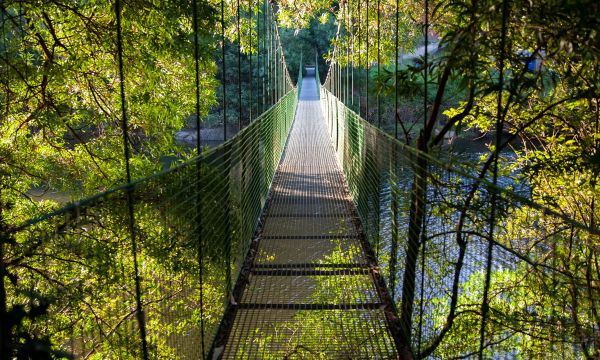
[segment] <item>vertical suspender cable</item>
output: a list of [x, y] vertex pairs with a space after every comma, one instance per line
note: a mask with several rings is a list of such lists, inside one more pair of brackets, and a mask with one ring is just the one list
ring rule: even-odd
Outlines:
[[261, 54], [260, 49], [261, 51], [261, 47], [260, 16], [260, 0], [256, 0], [254, 4], [256, 11], [256, 23], [257, 39], [256, 43], [257, 47], [256, 70], [256, 96], [257, 116], [262, 113], [260, 93], [261, 89], [260, 90], [261, 83], [260, 85], [261, 79]]
[[[341, 101], [345, 104], [347, 104], [347, 77], [344, 75], [347, 74], [346, 68], [347, 70], [348, 66], [348, 57], [346, 56], [346, 58], [345, 67], [342, 71], [342, 97]], [[344, 28], [346, 37], [348, 37], [349, 32], [348, 31], [346, 19], [346, 14], [348, 2], [347, 4], [347, 0], [343, 5], [344, 6], [342, 10], [342, 21]], [[347, 38], [345, 42], [346, 51], [346, 55], [347, 55], [348, 47], [347, 42]]]
[[272, 41], [273, 51], [273, 60], [272, 58], [273, 64], [273, 104], [277, 103], [279, 92], [278, 65], [279, 67], [278, 60], [278, 49], [276, 45], [275, 37], [274, 24], [274, 15], [271, 7], [271, 18], [270, 22], [271, 30]]
[[362, 100], [361, 95], [362, 77], [361, 73], [362, 69], [361, 48], [362, 43], [361, 38], [361, 33], [362, 29], [361, 25], [361, 0], [358, 0], [357, 7], [358, 37], [358, 80], [358, 85], [357, 83], [358, 89], [358, 114], [360, 118], [362, 115]]
[[275, 15], [274, 10], [271, 4], [271, 11], [272, 17], [271, 22], [273, 39], [274, 59], [273, 57], [274, 67], [274, 87], [275, 89], [274, 104], [278, 103], [280, 91], [280, 64], [279, 60], [280, 56], [280, 50], [277, 45], [276, 33], [275, 24]]
[[[493, 156], [494, 160], [492, 172], [493, 179], [492, 180], [493, 186], [492, 190], [491, 209], [489, 223], [489, 235], [492, 240], [494, 235], [496, 210], [498, 200], [496, 187], [498, 178], [498, 160], [504, 121], [502, 113], [502, 96], [504, 84], [504, 69], [506, 57], [506, 46], [508, 7], [508, 0], [503, 0], [501, 33], [500, 46], [499, 71], [499, 82], [497, 102], [495, 145]], [[491, 239], [488, 243], [486, 267], [486, 273], [482, 303], [482, 318], [480, 332], [480, 339], [478, 355], [479, 359], [483, 359], [484, 342], [487, 317], [489, 310], [488, 298], [491, 279], [491, 274], [493, 250], [493, 243]]]
[[198, 251], [197, 251], [199, 270], [200, 296], [200, 323], [202, 355], [203, 360], [206, 356], [204, 339], [205, 337], [204, 330], [203, 287], [203, 255], [202, 232], [202, 217], [201, 176], [202, 156], [200, 118], [200, 81], [199, 60], [198, 7], [197, 0], [193, 0], [194, 51], [195, 69], [195, 98], [196, 102], [195, 106], [196, 118], [196, 133], [197, 137], [196, 146], [197, 157], [196, 168], [196, 218], [198, 237]]
[[[281, 69], [281, 76], [282, 92], [283, 96], [286, 92], [286, 79], [285, 74], [286, 76], [285, 57], [284, 50], [282, 45], [278, 28], [275, 29], [277, 29], [277, 33], [278, 45], [280, 49], [281, 57], [280, 55]], [[276, 27], [278, 26], [276, 23]]]
[[269, 2], [265, 1], [265, 20], [264, 24], [265, 30], [265, 43], [266, 49], [265, 70], [266, 75], [265, 94], [266, 95], [265, 102], [265, 110], [269, 109], [271, 104], [271, 50], [270, 36], [269, 17], [269, 12], [268, 3]]
[[425, 13], [424, 36], [425, 41], [424, 52], [424, 98], [423, 103], [424, 107], [423, 128], [425, 128], [427, 123], [428, 107], [428, 46], [429, 38], [428, 40], [429, 18], [429, 0], [425, 0]]
[[275, 93], [274, 67], [274, 59], [275, 55], [274, 50], [273, 31], [272, 24], [272, 17], [270, 5], [271, 4], [267, 3], [268, 9], [268, 14], [267, 12], [268, 19], [268, 23], [269, 31], [268, 35], [270, 52], [269, 65], [270, 78], [269, 82], [270, 96], [270, 106], [274, 105]]
[[338, 59], [336, 66], [337, 70], [337, 77], [338, 95], [338, 99], [342, 99], [343, 94], [342, 77], [342, 72], [343, 70], [340, 61], [341, 57], [336, 50], [336, 55]]
[[256, 85], [255, 94], [256, 108], [255, 117], [258, 117], [261, 113], [261, 34], [260, 27], [261, 21], [260, 0], [254, 0], [253, 4], [256, 20], [256, 35], [257, 33], [256, 41], [257, 53], [256, 57], [255, 72], [256, 70], [255, 77]]
[[[263, 26], [263, 32], [262, 37], [259, 32], [259, 42], [262, 42], [262, 46], [263, 52], [262, 57], [260, 63], [261, 73], [260, 71], [261, 87], [261, 98], [260, 102], [261, 108], [260, 113], [262, 114], [265, 109], [265, 103], [266, 93], [265, 78], [266, 70], [265, 63], [266, 55], [265, 57], [266, 45], [266, 34], [265, 36], [266, 28], [266, 16], [264, 6], [260, 0], [257, 0], [262, 8]], [[260, 19], [260, 12], [257, 17]], [[259, 28], [260, 31], [260, 25]]]
[[[377, 75], [379, 79], [380, 73], [380, 63], [381, 63], [380, 44], [380, 0], [377, 0]], [[377, 95], [377, 123], [378, 128], [381, 128], [381, 103], [380, 94], [378, 90]]]
[[237, 56], [238, 88], [238, 131], [242, 131], [242, 89], [241, 66], [241, 39], [240, 16], [240, 0], [237, 0], [236, 7], [236, 28], [237, 32], [238, 52]]
[[282, 65], [281, 67], [282, 49], [278, 45], [278, 38], [276, 20], [275, 16], [275, 12], [273, 10], [273, 29], [274, 37], [275, 55], [276, 53], [275, 61], [276, 71], [277, 91], [276, 102], [280, 99], [282, 92]]
[[[224, 141], [227, 141], [227, 105], [226, 82], [226, 52], [225, 45], [226, 47], [225, 28], [225, 0], [221, 0], [221, 7], [222, 47], [223, 67], [222, 71], [223, 93], [223, 114], [224, 136]], [[231, 235], [229, 231], [229, 225], [227, 222], [227, 236], [225, 248], [225, 252], [226, 272], [225, 276], [226, 290], [226, 301], [230, 301], [232, 285], [231, 274]], [[227, 187], [225, 191], [227, 198], [224, 202], [228, 217], [229, 214], [229, 206], [228, 202], [229, 198], [229, 183], [226, 181]]]
[[[334, 55], [336, 62], [335, 73], [336, 89], [337, 95], [335, 96], [339, 99], [337, 100], [342, 99], [341, 75], [341, 73], [342, 69], [340, 61], [341, 56], [338, 53], [338, 49], [336, 45], [335, 53]], [[336, 37], [338, 40], [341, 34], [341, 27], [339, 27], [339, 32]]]
[[336, 88], [337, 94], [336, 96], [338, 99], [341, 98], [341, 85], [340, 81], [341, 77], [341, 66], [337, 58], [336, 59], [336, 68], [335, 66], [336, 71], [335, 76], [336, 74]]
[[279, 35], [276, 20], [276, 18], [274, 18], [274, 26], [276, 38], [276, 44], [278, 51], [279, 55], [277, 59], [279, 69], [278, 72], [278, 77], [280, 86], [279, 89], [279, 95], [277, 99], [278, 100], [281, 98], [284, 93], [284, 83], [283, 58], [283, 49], [280, 43]]
[[[280, 44], [278, 30], [276, 21], [276, 17], [274, 15], [273, 23], [276, 45], [278, 55], [276, 59], [276, 63], [278, 68], [277, 74], [277, 78], [279, 86], [277, 99], [277, 103], [283, 94], [284, 79], [283, 72], [283, 61], [282, 63], [283, 55], [283, 49]], [[283, 104], [279, 104], [280, 114], [280, 120], [279, 120], [282, 132], [282, 146], [284, 145], [285, 137], [285, 129], [283, 129], [285, 122], [285, 113], [283, 108]]]
[[[392, 239], [390, 265], [390, 289], [392, 300], [394, 300], [396, 295], [396, 283], [397, 271], [396, 266], [398, 259], [398, 240], [399, 236], [398, 201], [398, 182], [396, 174], [397, 165], [397, 158], [396, 154], [399, 149], [395, 146], [392, 147], [390, 182], [391, 196], [391, 235]], [[396, 0], [395, 36], [395, 63], [394, 67], [395, 75], [395, 104], [394, 108], [395, 138], [398, 139], [398, 121], [397, 117], [398, 109], [398, 30], [399, 17], [398, 15], [399, 9], [399, 0]]]
[[283, 46], [281, 42], [278, 25], [276, 20], [275, 18], [274, 27], [275, 25], [277, 44], [280, 54], [279, 58], [280, 70], [279, 75], [280, 73], [280, 82], [281, 86], [280, 90], [280, 96], [283, 96], [286, 92], [285, 64], [284, 60], [285, 56]]
[[398, 139], [398, 123], [399, 119], [398, 110], [398, 73], [399, 69], [398, 64], [399, 60], [398, 56], [399, 34], [399, 0], [396, 0], [395, 28], [396, 32], [395, 41], [395, 62], [394, 66], [395, 76], [395, 98], [394, 125], [395, 123], [394, 129], [395, 139]]
[[[335, 60], [335, 55], [334, 53], [334, 58], [332, 59], [332, 63], [330, 64], [330, 68], [328, 72], [330, 72], [331, 82], [332, 89], [331, 90], [334, 96], [337, 96], [337, 77], [336, 79], [337, 64], [335, 63], [336, 59]], [[317, 56], [315, 60], [316, 62], [317, 60]]]
[[347, 1], [346, 8], [346, 28], [348, 40], [346, 43], [346, 99], [345, 103], [348, 107], [352, 101], [349, 99], [351, 94], [350, 87], [350, 81], [351, 77], [350, 72], [351, 72], [350, 59], [350, 41], [351, 37], [350, 18], [351, 15], [350, 10], [350, 0]]
[[370, 65], [369, 56], [369, 0], [366, 0], [366, 16], [365, 27], [366, 33], [365, 37], [366, 55], [366, 62], [365, 66], [366, 70], [365, 81], [366, 96], [365, 107], [365, 120], [369, 121], [369, 63]]
[[252, 123], [252, 119], [253, 113], [252, 108], [254, 104], [253, 99], [253, 93], [254, 79], [252, 63], [253, 47], [252, 27], [253, 19], [253, 0], [248, 0], [248, 9], [249, 21], [248, 42], [250, 51], [248, 53], [249, 74], [248, 85], [249, 91], [248, 102], [249, 100], [248, 109], [249, 115], [248, 124]]
[[271, 84], [272, 78], [271, 60], [273, 55], [273, 50], [271, 42], [271, 16], [269, 13], [269, 3], [265, 0], [265, 10], [267, 18], [265, 25], [265, 29], [267, 29], [267, 66], [268, 70], [267, 81], [267, 98], [268, 100], [267, 105], [267, 109], [271, 107], [271, 102], [273, 98], [273, 88]]
[[133, 202], [133, 188], [131, 184], [130, 155], [128, 129], [128, 122], [126, 105], [125, 88], [123, 65], [123, 44], [121, 26], [121, 0], [116, 0], [115, 6], [117, 33], [117, 51], [119, 71], [120, 89], [121, 107], [123, 140], [125, 164], [126, 180], [128, 185], [127, 190], [127, 201], [129, 220], [129, 229], [131, 240], [134, 272], [136, 303], [136, 315], [140, 332], [143, 359], [148, 360], [148, 354], [145, 323], [142, 305], [140, 279], [137, 258], [137, 245], [135, 229], [135, 218]]
[[267, 1], [267, 25], [269, 30], [267, 34], [268, 38], [269, 54], [268, 64], [269, 70], [269, 107], [274, 104], [273, 98], [274, 100], [273, 71], [273, 58], [274, 58], [272, 34], [271, 18], [270, 7], [269, 3]]
[[352, 59], [351, 78], [350, 85], [351, 93], [351, 106], [354, 110], [354, 84], [355, 62], [355, 39], [354, 22], [353, 18], [354, 14], [354, 12], [352, 8], [350, 8], [349, 22], [350, 22], [351, 29], [352, 34], [351, 39], [351, 49]]
[[226, 59], [225, 55], [226, 51], [225, 46], [225, 13], [224, 0], [221, 0], [221, 25], [222, 55], [222, 86], [223, 100], [222, 98], [223, 106], [223, 141], [227, 141], [227, 108], [226, 85]]
[[[377, 0], [376, 6], [377, 8], [376, 20], [377, 32], [376, 37], [377, 35], [376, 43], [377, 41], [377, 79], [380, 75], [380, 64], [381, 60], [380, 51], [380, 0]], [[378, 90], [376, 95], [377, 111], [377, 128], [381, 130], [381, 114], [380, 107], [381, 109], [380, 95]], [[376, 245], [375, 253], [376, 259], [380, 260], [381, 235], [381, 229], [378, 235], [378, 239]]]

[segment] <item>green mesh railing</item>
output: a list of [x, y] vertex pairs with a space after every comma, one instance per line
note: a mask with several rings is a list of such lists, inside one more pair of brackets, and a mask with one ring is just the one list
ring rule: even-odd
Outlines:
[[[491, 173], [480, 179], [477, 163], [442, 152], [427, 155], [403, 144], [363, 119], [347, 107], [324, 86], [321, 90], [321, 103], [331, 138], [359, 215], [365, 235], [375, 254], [396, 307], [397, 327], [415, 358], [472, 358], [479, 351], [483, 305], [489, 308], [482, 347], [485, 358], [505, 358], [514, 355], [536, 358], [552, 356], [552, 349], [566, 358], [579, 358], [583, 353], [581, 343], [592, 344], [600, 339], [592, 314], [600, 297], [594, 284], [599, 275], [584, 271], [585, 266], [594, 267], [584, 259], [597, 235], [589, 227], [564, 214], [539, 205], [532, 199], [529, 186], [504, 177], [494, 187]], [[495, 211], [496, 231], [490, 236], [489, 221], [493, 207], [491, 199], [494, 192], [498, 198]], [[488, 299], [484, 298], [487, 258], [491, 261]], [[569, 271], [558, 260], [565, 257], [566, 251], [574, 261]], [[414, 236], [415, 219], [420, 219], [420, 232]], [[573, 313], [573, 295], [581, 307]], [[576, 323], [575, 318], [587, 320]]]
[[40, 338], [47, 337], [55, 347], [76, 358], [142, 358], [141, 342], [136, 316], [133, 256], [128, 231], [127, 191], [133, 194], [137, 248], [136, 257], [140, 278], [141, 300], [146, 328], [149, 354], [151, 358], [196, 359], [206, 354], [229, 300], [228, 296], [248, 249], [293, 121], [297, 102], [296, 90], [291, 90], [272, 107], [232, 139], [170, 170], [73, 204], [40, 218], [30, 221], [14, 233], [15, 246], [7, 247], [8, 270], [15, 281], [6, 285], [12, 307], [45, 307], [47, 314], [23, 324], [24, 330]]
[[299, 67], [296, 86], [297, 90], [297, 95], [299, 99], [300, 96], [302, 87], [303, 73], [304, 69], [303, 60], [303, 55], [301, 54], [300, 58]]
[[[318, 60], [318, 54], [316, 54], [315, 57], [315, 73], [316, 83], [319, 88], [321, 85], [320, 77], [319, 73]], [[318, 92], [320, 92], [319, 90]]]

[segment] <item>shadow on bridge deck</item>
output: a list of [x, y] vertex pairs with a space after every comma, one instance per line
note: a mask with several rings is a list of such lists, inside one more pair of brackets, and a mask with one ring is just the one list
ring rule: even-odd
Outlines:
[[328, 135], [321, 109], [314, 71], [304, 78], [295, 121], [288, 140], [286, 151], [275, 177], [258, 245], [250, 255], [250, 273], [240, 286], [244, 289], [233, 307], [233, 323], [230, 327], [222, 354], [223, 359], [274, 359], [297, 358], [324, 359], [385, 359], [397, 357], [393, 338], [389, 333], [383, 306], [359, 234], [352, 217], [352, 204], [345, 186], [345, 182]]

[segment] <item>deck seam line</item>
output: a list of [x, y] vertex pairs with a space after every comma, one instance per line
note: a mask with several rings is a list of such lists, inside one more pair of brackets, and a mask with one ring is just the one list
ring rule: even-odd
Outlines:
[[239, 310], [262, 309], [287, 310], [379, 310], [386, 304], [379, 302], [372, 302], [368, 303], [340, 304], [325, 304], [321, 303], [319, 304], [303, 303], [299, 304], [277, 303], [238, 303], [235, 307]]

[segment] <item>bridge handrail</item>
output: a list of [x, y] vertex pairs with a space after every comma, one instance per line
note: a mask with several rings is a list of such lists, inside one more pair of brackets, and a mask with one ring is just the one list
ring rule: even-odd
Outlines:
[[[174, 166], [164, 170], [147, 176], [132, 180], [130, 184], [124, 183], [107, 190], [98, 193], [66, 204], [57, 209], [39, 216], [34, 217], [15, 227], [13, 231], [19, 231], [43, 221], [64, 213], [71, 212], [74, 208], [91, 205], [103, 198], [118, 192], [134, 188], [155, 178], [159, 178], [171, 173], [179, 171], [183, 168], [195, 165], [200, 156], [196, 155]], [[202, 157], [205, 158], [221, 150], [237, 140], [237, 138], [242, 136], [258, 125], [265, 117], [269, 117], [280, 104], [278, 102], [265, 111], [250, 124], [237, 133], [232, 137], [218, 145], [207, 149], [202, 152]], [[297, 93], [296, 88], [283, 95], [285, 98], [290, 92]]]

